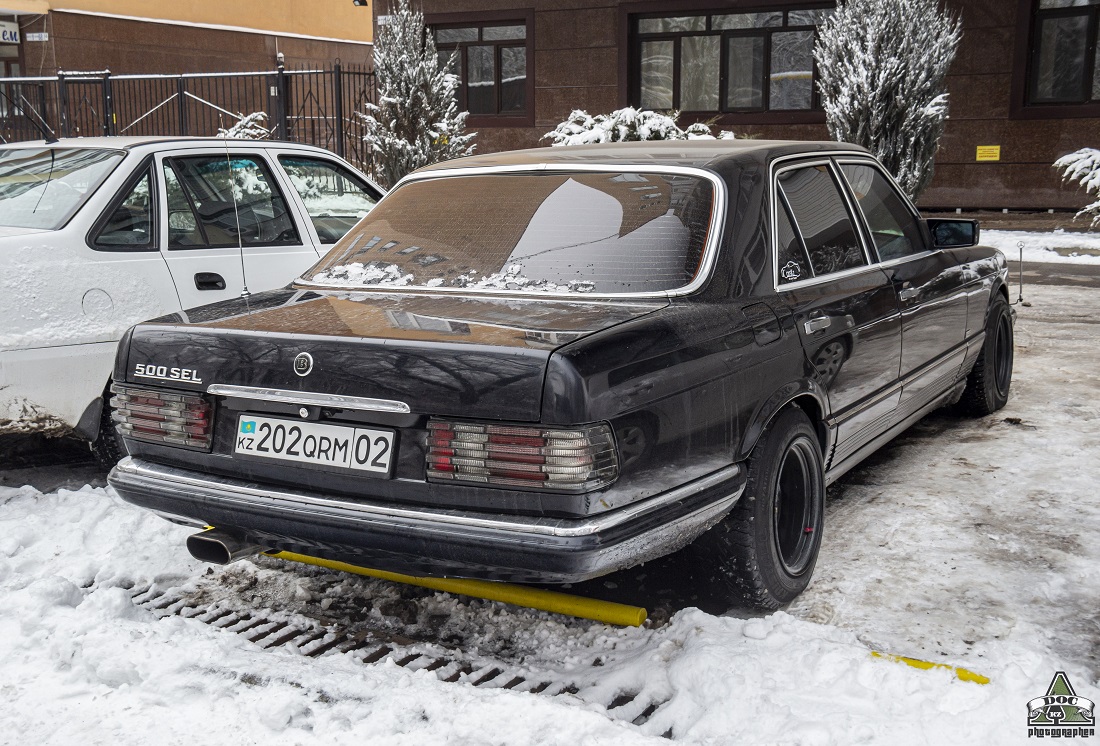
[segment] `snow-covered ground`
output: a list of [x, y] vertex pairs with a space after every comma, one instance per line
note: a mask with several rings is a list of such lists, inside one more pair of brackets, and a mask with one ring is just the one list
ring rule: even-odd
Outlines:
[[1020, 256], [1020, 245], [1023, 244], [1023, 261], [1028, 262], [1071, 263], [1100, 264], [1100, 231], [1080, 232], [1070, 232], [1059, 229], [1052, 231], [1024, 231], [986, 230], [982, 229], [980, 237], [981, 244], [998, 248], [1011, 260], [1018, 260]]
[[[0, 743], [73, 744], [349, 744], [354, 743], [585, 744], [663, 742], [662, 734], [697, 743], [884, 744], [1025, 743], [1028, 700], [1045, 694], [1054, 672], [1066, 670], [1079, 695], [1100, 700], [1100, 541], [1100, 349], [1097, 345], [1100, 289], [1029, 287], [1030, 308], [1020, 308], [1014, 393], [1006, 409], [990, 417], [968, 421], [937, 413], [924, 421], [831, 489], [821, 561], [810, 590], [784, 613], [715, 616], [687, 607], [656, 628], [625, 629], [429, 592], [406, 593], [387, 583], [261, 560], [211, 570], [189, 559], [182, 545], [187, 530], [128, 506], [102, 488], [41, 494], [30, 487], [0, 491]], [[409, 671], [387, 660], [367, 666], [348, 653], [309, 658], [284, 647], [264, 651], [241, 636], [175, 615], [161, 619], [131, 601], [129, 589], [151, 584], [190, 587], [210, 599], [311, 625], [321, 616], [355, 618], [529, 671], [547, 671], [578, 684], [578, 695], [547, 696], [445, 683], [428, 671]], [[965, 667], [991, 678], [987, 686], [958, 680], [946, 669], [923, 671], [870, 656], [873, 649]], [[644, 725], [634, 726], [604, 708], [620, 692], [639, 693], [637, 701], [665, 702]]]

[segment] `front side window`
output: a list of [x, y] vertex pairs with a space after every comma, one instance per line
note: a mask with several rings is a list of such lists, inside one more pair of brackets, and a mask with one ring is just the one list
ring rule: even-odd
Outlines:
[[[828, 165], [817, 165], [791, 169], [781, 172], [778, 178], [778, 195], [780, 204], [788, 206], [794, 223], [793, 228], [800, 238], [813, 278], [860, 267], [867, 263], [858, 237], [840, 191]], [[808, 279], [804, 274], [792, 277], [792, 265], [797, 262], [797, 245], [788, 244], [786, 255], [780, 245], [781, 258], [786, 257], [788, 262], [779, 266], [780, 282], [791, 282]]]
[[237, 154], [173, 158], [164, 160], [164, 169], [169, 215], [169, 248], [225, 248], [254, 245], [297, 245], [301, 242], [284, 200], [274, 183], [265, 163], [258, 157]]
[[305, 276], [305, 281], [333, 287], [405, 287], [556, 293], [626, 293], [670, 291], [689, 285], [699, 272], [709, 231], [714, 195], [713, 183], [702, 177], [654, 173], [578, 172], [574, 173], [526, 173], [459, 176], [412, 181], [390, 193]]
[[61, 228], [124, 158], [122, 151], [78, 148], [17, 148], [0, 151], [0, 227], [17, 227], [50, 230]]
[[344, 236], [349, 229], [372, 209], [380, 197], [377, 192], [343, 166], [326, 160], [296, 156], [279, 156], [279, 160], [301, 198], [321, 243], [334, 243]]
[[518, 117], [528, 115], [531, 104], [528, 100], [528, 79], [530, 74], [527, 41], [528, 31], [525, 21], [502, 21], [489, 24], [474, 24], [434, 26], [433, 31], [441, 65], [459, 78], [460, 83], [458, 107], [469, 112], [471, 117]]
[[816, 29], [832, 13], [830, 8], [639, 17], [633, 21], [635, 47], [632, 65], [633, 96], [641, 108], [698, 112], [802, 111], [820, 108], [815, 86], [816, 72], [812, 55]]
[[139, 250], [156, 248], [156, 233], [154, 229], [154, 210], [151, 185], [152, 181], [152, 173], [147, 167], [138, 180], [110, 210], [106, 220], [95, 236], [94, 241], [95, 248], [107, 250]]
[[1033, 104], [1074, 103], [1100, 103], [1100, 44], [1096, 44], [1100, 27], [1100, 0], [1038, 0], [1033, 24], [1028, 99]]
[[857, 164], [844, 164], [840, 168], [865, 219], [881, 262], [901, 258], [924, 250], [924, 240], [915, 218], [899, 194], [879, 170], [869, 165]]

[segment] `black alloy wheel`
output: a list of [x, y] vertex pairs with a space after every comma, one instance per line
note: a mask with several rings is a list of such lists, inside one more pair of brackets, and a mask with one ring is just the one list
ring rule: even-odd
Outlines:
[[1003, 408], [1008, 400], [1011, 384], [1014, 356], [1013, 321], [1009, 304], [1001, 294], [997, 293], [991, 302], [988, 310], [984, 341], [980, 352], [967, 378], [966, 386], [961, 401], [963, 411], [973, 416], [985, 416]]
[[800, 575], [814, 558], [815, 540], [815, 530], [819, 523], [818, 508], [813, 499], [816, 461], [813, 455], [818, 446], [803, 435], [791, 443], [783, 456], [775, 486], [773, 523], [779, 560], [784, 570], [791, 576]]
[[741, 603], [759, 609], [776, 609], [794, 600], [808, 585], [819, 554], [822, 536], [825, 490], [823, 460], [817, 433], [808, 416], [798, 406], [790, 405], [777, 414], [767, 426], [747, 462], [747, 483], [742, 497], [724, 520], [697, 540], [694, 549], [716, 568], [718, 577]]

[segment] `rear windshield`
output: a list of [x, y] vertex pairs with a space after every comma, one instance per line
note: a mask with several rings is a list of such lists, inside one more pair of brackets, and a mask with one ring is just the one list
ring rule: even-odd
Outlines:
[[44, 148], [20, 148], [0, 151], [0, 226], [51, 229], [60, 229], [123, 158], [123, 154], [117, 150]]
[[333, 248], [328, 255], [302, 278], [324, 286], [355, 287], [455, 288], [535, 292], [626, 293], [668, 291], [688, 285], [699, 270], [712, 211], [713, 185], [705, 178], [681, 175], [613, 172], [539, 173], [450, 176], [410, 182], [392, 192]]

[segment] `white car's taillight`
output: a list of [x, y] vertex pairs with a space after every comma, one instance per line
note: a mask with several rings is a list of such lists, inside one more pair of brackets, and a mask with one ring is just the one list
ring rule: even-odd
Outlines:
[[111, 390], [114, 395], [111, 399], [112, 417], [119, 430], [125, 437], [157, 443], [209, 450], [212, 442], [212, 407], [205, 397], [199, 394], [186, 394], [112, 384]]
[[564, 429], [429, 420], [426, 460], [428, 480], [519, 487], [538, 490], [580, 492], [599, 489], [614, 482], [618, 475], [618, 459], [611, 431], [608, 425], [600, 424]]

